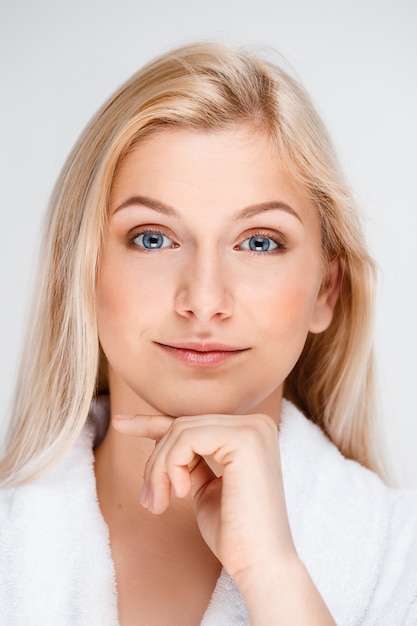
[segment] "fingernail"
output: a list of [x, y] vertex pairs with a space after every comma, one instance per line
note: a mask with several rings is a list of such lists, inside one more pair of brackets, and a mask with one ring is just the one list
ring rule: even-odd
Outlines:
[[140, 504], [146, 508], [149, 508], [147, 507], [148, 495], [148, 491], [146, 483], [143, 483], [140, 493]]
[[152, 511], [153, 499], [153, 493], [151, 488], [148, 489], [147, 498], [147, 507], [149, 511]]

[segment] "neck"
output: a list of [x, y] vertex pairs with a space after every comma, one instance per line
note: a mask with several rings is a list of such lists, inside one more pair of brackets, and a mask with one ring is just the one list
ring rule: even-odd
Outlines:
[[[143, 518], [154, 517], [140, 505], [139, 498], [146, 463], [153, 451], [155, 444], [152, 440], [122, 434], [114, 429], [111, 420], [104, 439], [96, 451], [95, 456], [95, 469], [98, 497], [104, 518], [109, 525], [113, 522], [120, 522], [123, 518], [123, 524], [138, 529], [138, 522], [143, 522]], [[116, 384], [116, 389], [111, 389], [111, 399], [110, 414], [152, 414], [155, 410], [132, 394], [118, 393], [119, 389]], [[187, 498], [180, 500], [173, 498], [171, 505], [165, 514], [157, 517], [160, 522], [167, 521], [172, 525], [177, 519], [182, 527], [184, 523], [184, 517], [188, 516], [194, 521], [192, 502]], [[263, 413], [269, 415], [278, 425], [282, 398], [282, 388], [278, 389], [249, 412], [254, 413]]]

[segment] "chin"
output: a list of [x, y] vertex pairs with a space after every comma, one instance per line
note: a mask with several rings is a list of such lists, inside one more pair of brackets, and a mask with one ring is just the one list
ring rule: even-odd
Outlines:
[[175, 417], [212, 414], [241, 415], [249, 412], [257, 406], [264, 398], [255, 394], [244, 398], [237, 398], [235, 393], [231, 397], [224, 393], [220, 394], [189, 393], [179, 394], [173, 398], [160, 398], [153, 405], [159, 412]]

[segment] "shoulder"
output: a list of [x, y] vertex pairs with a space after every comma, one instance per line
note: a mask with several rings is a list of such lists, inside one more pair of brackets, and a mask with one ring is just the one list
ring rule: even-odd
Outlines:
[[[22, 516], [26, 509], [25, 504], [34, 501], [42, 502], [44, 506], [54, 506], [58, 506], [69, 498], [77, 497], [80, 492], [90, 491], [94, 483], [92, 446], [93, 434], [91, 428], [86, 427], [73, 447], [65, 454], [63, 458], [39, 477], [28, 483], [15, 488], [0, 490], [0, 515], [7, 515], [15, 512]], [[36, 515], [38, 507], [32, 513]], [[75, 484], [79, 488], [74, 490]]]
[[0, 495], [0, 623], [12, 623], [18, 626], [31, 623], [50, 625], [72, 623], [70, 616], [78, 615], [80, 624], [111, 626], [117, 623], [113, 565], [110, 552], [107, 528], [101, 515], [97, 500], [93, 462], [92, 442], [93, 434], [87, 427], [75, 445], [61, 461], [39, 478], [26, 485], [4, 491]]
[[[280, 429], [280, 446], [284, 464], [290, 476], [295, 476], [302, 473], [305, 480], [304, 473], [309, 470], [311, 480], [317, 477], [317, 471], [328, 472], [327, 481], [329, 488], [333, 485], [339, 486], [340, 481], [350, 477], [353, 481], [352, 488], [359, 491], [375, 490], [390, 497], [400, 493], [405, 494], [407, 490], [398, 490], [388, 487], [379, 476], [356, 461], [345, 458], [339, 450], [317, 425], [304, 416], [293, 404], [284, 399], [282, 409]], [[411, 498], [417, 494], [417, 490], [408, 490], [408, 494]], [[296, 446], [298, 453], [294, 454], [294, 446]]]
[[417, 623], [417, 514], [417, 491], [399, 490], [387, 487], [377, 475], [353, 461], [344, 458], [317, 426], [308, 420], [290, 403], [285, 402], [283, 406], [280, 442], [285, 490], [290, 521], [296, 546], [326, 601], [340, 624], [367, 624], [390, 625], [394, 623], [407, 624], [407, 611], [413, 611], [413, 623]]
[[304, 416], [293, 404], [284, 399], [282, 409], [280, 429], [280, 445], [283, 465], [289, 480], [302, 480], [303, 484], [310, 483], [317, 486], [317, 478], [319, 477], [326, 482], [326, 491], [336, 488], [340, 488], [343, 482], [345, 488], [351, 487], [355, 491], [357, 496], [362, 492], [374, 491], [389, 494], [390, 490], [376, 474], [356, 462], [344, 457], [339, 450], [329, 439], [318, 426]]
[[[65, 540], [69, 519], [76, 514], [79, 507], [95, 501], [95, 482], [93, 469], [92, 434], [89, 429], [85, 429], [76, 443], [62, 459], [39, 477], [28, 483], [15, 488], [0, 491], [0, 546], [4, 563], [5, 553], [10, 560], [17, 560], [18, 556], [16, 546], [25, 546], [28, 556], [35, 553], [37, 548], [45, 557], [56, 543], [62, 545]], [[15, 551], [7, 552], [8, 543]]]

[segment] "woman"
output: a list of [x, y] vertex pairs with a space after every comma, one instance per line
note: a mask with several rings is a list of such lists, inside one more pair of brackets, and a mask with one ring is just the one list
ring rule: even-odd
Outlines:
[[365, 247], [355, 206], [339, 170], [328, 138], [303, 88], [278, 68], [241, 52], [210, 44], [197, 44], [166, 54], [143, 69], [115, 94], [91, 122], [68, 159], [51, 200], [32, 324], [23, 359], [6, 455], [1, 466], [2, 623], [13, 624], [303, 624], [411, 624], [417, 621], [417, 495], [389, 490], [374, 473], [379, 467], [373, 430], [371, 337], [373, 266]]

